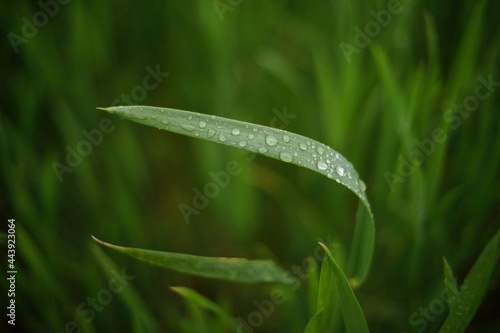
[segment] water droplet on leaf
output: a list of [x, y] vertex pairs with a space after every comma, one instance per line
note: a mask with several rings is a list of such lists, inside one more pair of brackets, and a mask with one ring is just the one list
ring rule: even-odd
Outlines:
[[319, 170], [326, 170], [328, 168], [327, 164], [323, 161], [319, 160], [321, 161], [318, 161], [317, 166]]
[[362, 192], [363, 190], [363, 193], [366, 189], [366, 185], [361, 179], [359, 185], [359, 186]]
[[281, 152], [279, 156], [282, 161], [287, 162], [291, 162], [293, 160], [292, 155], [286, 152]]
[[182, 127], [186, 130], [191, 132], [191, 131], [195, 130], [195, 127], [191, 125], [182, 125]]
[[268, 135], [267, 137], [266, 135], [265, 142], [270, 146], [274, 146], [276, 145], [278, 141], [277, 141], [276, 137], [272, 136], [273, 135]]
[[345, 169], [341, 166], [337, 166], [335, 170], [338, 175], [340, 176], [344, 176], [345, 174]]

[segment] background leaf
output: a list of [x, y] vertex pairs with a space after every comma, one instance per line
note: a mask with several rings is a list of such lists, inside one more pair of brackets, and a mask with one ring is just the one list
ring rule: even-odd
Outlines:
[[239, 258], [222, 258], [206, 257], [184, 254], [157, 251], [126, 247], [118, 246], [104, 242], [92, 236], [95, 241], [112, 249], [148, 263], [162, 267], [200, 276], [239, 282], [258, 283], [256, 282], [279, 283], [291, 283], [292, 281], [286, 272], [282, 270], [270, 260], [250, 260]]
[[440, 333], [457, 333], [464, 332], [470, 322], [474, 316], [481, 303], [488, 288], [491, 275], [499, 259], [500, 253], [500, 230], [495, 235], [485, 247], [469, 272], [466, 277], [458, 295], [448, 301], [453, 304], [450, 309], [450, 312], [439, 332]]
[[194, 303], [202, 308], [210, 311], [217, 315], [225, 324], [233, 329], [236, 329], [239, 323], [223, 309], [219, 305], [192, 289], [184, 287], [171, 287], [172, 290], [186, 299], [187, 302]]

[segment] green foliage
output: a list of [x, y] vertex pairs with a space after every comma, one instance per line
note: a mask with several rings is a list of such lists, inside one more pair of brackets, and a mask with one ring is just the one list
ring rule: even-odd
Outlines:
[[[450, 305], [450, 312], [439, 333], [459, 333], [465, 331], [476, 312], [486, 293], [492, 273], [500, 257], [500, 230], [495, 235], [485, 247], [467, 275], [458, 293], [456, 289], [448, 292], [448, 297]], [[445, 278], [448, 279], [449, 273], [445, 273]], [[449, 267], [444, 269], [449, 271]]]
[[183, 254], [149, 250], [118, 246], [104, 242], [94, 237], [95, 241], [112, 249], [153, 265], [210, 278], [224, 279], [229, 281], [253, 283], [261, 282], [276, 283], [290, 283], [292, 282], [288, 275], [271, 261], [267, 260], [250, 260], [238, 258], [221, 258], [205, 257]]
[[374, 225], [373, 218], [365, 192], [366, 186], [359, 177], [352, 164], [336, 151], [321, 143], [304, 136], [278, 129], [224, 118], [186, 111], [163, 108], [143, 106], [120, 106], [101, 109], [139, 123], [150, 126], [189, 136], [223, 144], [266, 156], [307, 168], [317, 172], [347, 187], [359, 197], [364, 205], [360, 210], [353, 245], [353, 255], [349, 261], [352, 273], [351, 277], [356, 285], [361, 284], [364, 280], [367, 274], [373, 250]]
[[[220, 332], [234, 330], [220, 314], [193, 297], [178, 297], [168, 287], [189, 288], [256, 332], [315, 332], [320, 327], [331, 327], [331, 333], [345, 332], [340, 297], [331, 289], [333, 276], [330, 259], [321, 264], [318, 241], [326, 244], [352, 287], [372, 332], [437, 331], [458, 315], [455, 302], [432, 314], [432, 322], [420, 313], [447, 295], [465, 292], [467, 313], [456, 322], [473, 332], [499, 332], [498, 309], [498, 261], [487, 277], [494, 253], [491, 237], [498, 232], [500, 192], [499, 86], [500, 30], [498, 1], [335, 1], [331, 2], [281, 1], [217, 1], [218, 11], [212, 1], [110, 3], [91, 0], [83, 2], [37, 1], [6, 2], [0, 16], [5, 40], [0, 55], [3, 62], [0, 111], [0, 209], [3, 220], [0, 236], [7, 233], [5, 219], [16, 218], [16, 309], [18, 330], [64, 332], [68, 323], [76, 322], [82, 332]], [[192, 110], [302, 134], [336, 149], [354, 166], [363, 180], [377, 226], [373, 231], [364, 203], [343, 186], [332, 186], [331, 181], [316, 173], [249, 152], [146, 128], [93, 109], [97, 105], [137, 105], [142, 104]], [[129, 244], [146, 249], [167, 249], [174, 253], [261, 259], [270, 258], [294, 278], [293, 284], [238, 284], [155, 267], [99, 246], [89, 239], [92, 233], [114, 244]], [[121, 268], [136, 278], [90, 319], [78, 312], [79, 306], [108, 288], [111, 270]], [[225, 186], [214, 188], [214, 176], [227, 171], [227, 165], [238, 167]], [[283, 288], [284, 302], [265, 308], [275, 288]], [[218, 190], [203, 208], [194, 200], [207, 189]], [[182, 203], [194, 209], [187, 225], [179, 207]], [[5, 297], [8, 286], [4, 269], [0, 274], [0, 289]], [[11, 32], [25, 38], [15, 49], [10, 42]], [[327, 315], [318, 303], [335, 308]], [[448, 259], [443, 287], [443, 256]], [[348, 55], [339, 46], [347, 44], [353, 47]], [[482, 267], [480, 287], [475, 267]], [[11, 331], [3, 320], [0, 331]], [[479, 253], [488, 248], [488, 261]]]

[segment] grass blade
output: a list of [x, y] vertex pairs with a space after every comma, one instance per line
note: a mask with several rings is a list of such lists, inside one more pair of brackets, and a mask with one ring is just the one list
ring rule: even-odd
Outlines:
[[[128, 285], [123, 291], [118, 294], [119, 296], [130, 311], [132, 324], [134, 333], [143, 332], [151, 333], [155, 332], [159, 332], [158, 324], [148, 307], [146, 302], [141, 297], [132, 285]], [[103, 273], [112, 278], [112, 271], [120, 272], [119, 268], [96, 244], [91, 244], [91, 251], [99, 265], [101, 266]]]
[[183, 287], [170, 287], [173, 291], [185, 298], [188, 302], [193, 303], [202, 308], [210, 311], [216, 314], [225, 324], [235, 330], [238, 326], [238, 322], [223, 309], [220, 306], [204, 296], [193, 290], [189, 288]]
[[324, 313], [324, 308], [322, 308], [316, 313], [315, 313], [309, 321], [303, 333], [315, 333], [322, 332], [322, 328], [321, 323], [323, 321]]
[[335, 326], [339, 321], [340, 308], [339, 299], [339, 294], [337, 284], [333, 272], [331, 261], [326, 258], [322, 262], [318, 289], [316, 309], [317, 312], [312, 316], [307, 325], [304, 333], [315, 332], [331, 332]]
[[[454, 278], [452, 269], [445, 257], [443, 257], [443, 263], [445, 282], [446, 293], [449, 301], [459, 293], [458, 291], [455, 278]], [[453, 311], [453, 308], [456, 303], [454, 302], [448, 302], [449, 305], [451, 310]]]
[[477, 310], [484, 296], [489, 285], [489, 281], [494, 268], [499, 259], [500, 251], [500, 230], [496, 234], [485, 247], [466, 277], [463, 285], [457, 297], [453, 300], [453, 305], [450, 309], [450, 312], [439, 332], [440, 333], [457, 333], [464, 332]]
[[373, 216], [365, 192], [365, 185], [358, 175], [352, 164], [343, 156], [329, 147], [319, 142], [303, 136], [282, 130], [235, 120], [186, 111], [164, 108], [144, 106], [116, 106], [118, 107], [98, 108], [110, 113], [115, 114], [130, 120], [149, 126], [242, 149], [310, 169], [338, 182], [348, 188], [360, 198], [367, 210], [366, 219], [366, 226], [372, 230], [368, 233], [367, 243], [362, 252], [357, 254], [353, 270], [354, 274], [351, 278], [359, 284], [363, 282], [366, 277], [373, 250], [373, 231], [374, 227]]
[[277, 266], [270, 260], [250, 260], [239, 258], [222, 258], [206, 257], [184, 254], [157, 251], [126, 247], [118, 246], [104, 242], [92, 236], [95, 241], [112, 249], [148, 263], [186, 273], [207, 277], [239, 282], [256, 283], [260, 282], [275, 283], [289, 283], [293, 282], [286, 272]]
[[323, 248], [327, 255], [324, 261], [329, 261], [338, 290], [346, 331], [350, 333], [360, 333], [369, 332], [367, 324], [362, 310], [351, 287], [347, 278], [341, 269], [337, 264], [331, 253], [325, 245], [321, 243], [319, 243]]

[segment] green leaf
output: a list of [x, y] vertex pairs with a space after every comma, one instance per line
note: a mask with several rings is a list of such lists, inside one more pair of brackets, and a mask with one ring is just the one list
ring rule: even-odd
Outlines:
[[322, 308], [312, 316], [312, 317], [308, 323], [304, 331], [304, 333], [314, 333], [323, 332], [322, 326], [321, 322], [322, 323], [324, 315], [324, 308]]
[[180, 295], [185, 298], [188, 302], [193, 303], [200, 307], [210, 311], [214, 313], [228, 326], [234, 329], [236, 329], [239, 323], [223, 309], [218, 305], [209, 299], [195, 291], [189, 288], [183, 287], [171, 287], [172, 290]]
[[[445, 283], [446, 292], [448, 300], [450, 300], [457, 296], [459, 292], [458, 291], [455, 278], [454, 277], [452, 269], [445, 257], [443, 257], [443, 260]], [[456, 303], [457, 302], [448, 302], [450, 309], [454, 309], [453, 308]]]
[[360, 333], [369, 332], [367, 324], [362, 310], [351, 287], [347, 278], [341, 269], [337, 264], [331, 253], [325, 245], [321, 243], [319, 243], [326, 252], [327, 256], [324, 261], [329, 261], [331, 265], [330, 265], [338, 290], [344, 322], [347, 332], [352, 333]]
[[[137, 292], [133, 286], [129, 284], [118, 294], [128, 308], [131, 315], [132, 326], [134, 327], [134, 332], [158, 332], [158, 324], [148, 307], [146, 303]], [[111, 278], [115, 278], [116, 272], [123, 272], [102, 250], [96, 245], [92, 243], [91, 250], [92, 253], [105, 274]]]
[[205, 257], [186, 254], [173, 253], [118, 246], [104, 242], [92, 236], [95, 241], [112, 249], [148, 263], [186, 273], [207, 277], [239, 282], [256, 283], [260, 282], [273, 283], [292, 283], [293, 281], [288, 274], [269, 260], [250, 260], [239, 258], [223, 258]]
[[455, 295], [447, 302], [451, 304], [450, 311], [439, 333], [457, 333], [464, 332], [474, 315], [483, 299], [489, 284], [490, 277], [499, 259], [500, 249], [500, 229], [485, 247], [469, 272], [466, 277], [458, 295]]
[[353, 260], [354, 261], [351, 278], [359, 284], [363, 282], [367, 274], [373, 251], [373, 231], [374, 227], [373, 216], [365, 192], [365, 185], [350, 162], [340, 154], [322, 143], [303, 136], [282, 130], [235, 120], [186, 111], [164, 108], [144, 106], [116, 106], [118, 107], [98, 108], [108, 112], [145, 125], [242, 149], [310, 169], [323, 175], [347, 187], [359, 197], [367, 211], [365, 218], [364, 227], [370, 229], [363, 238], [366, 244]]
[[352, 277], [350, 283], [353, 288], [357, 288], [361, 284], [368, 274], [370, 264], [371, 256], [365, 255], [372, 252], [373, 243], [370, 241], [374, 239], [374, 229], [369, 214], [365, 206], [359, 205], [356, 217], [356, 223], [350, 253], [350, 258], [347, 269], [347, 274]]
[[331, 265], [331, 261], [325, 258], [322, 263], [319, 281], [318, 292], [317, 297], [316, 312], [309, 321], [304, 332], [331, 332], [335, 326], [339, 321], [340, 309], [338, 288]]

